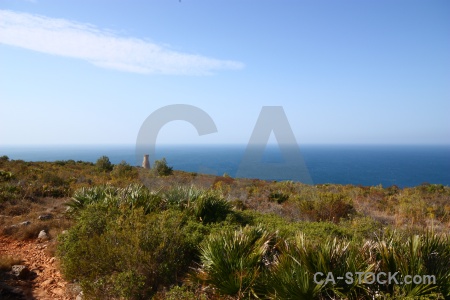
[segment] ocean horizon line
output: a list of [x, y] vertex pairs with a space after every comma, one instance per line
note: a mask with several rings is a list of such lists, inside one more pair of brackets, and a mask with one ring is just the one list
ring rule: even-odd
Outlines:
[[[200, 143], [159, 143], [154, 145], [157, 147], [202, 147], [242, 147], [255, 146], [262, 147], [260, 146], [275, 147], [273, 146], [284, 147], [297, 146], [301, 149], [303, 147], [372, 147], [376, 148], [381, 147], [436, 147], [450, 148], [450, 144], [417, 144], [413, 143], [409, 144], [401, 144], [385, 143], [381, 144], [373, 143], [375, 144], [367, 143], [308, 143], [286, 144], [277, 143], [257, 144], [231, 143], [210, 143], [206, 144]], [[137, 148], [136, 144], [107, 143], [103, 144], [77, 144], [14, 144], [0, 145], [0, 151], [13, 148], [49, 148], [53, 147], [64, 148], [105, 148], [110, 147], [133, 148]]]
[[[299, 145], [303, 169], [308, 171], [314, 184], [328, 183], [373, 186], [379, 185], [388, 186], [396, 185], [400, 187], [416, 186], [426, 182], [450, 186], [450, 145], [361, 145], [328, 145], [310, 144], [308, 145]], [[151, 163], [164, 157], [169, 165], [177, 170], [222, 176], [224, 172], [233, 177], [242, 173], [242, 164], [247, 144], [209, 144], [205, 145], [193, 144], [158, 144], [155, 148], [155, 154], [150, 159]], [[14, 160], [37, 161], [59, 161], [64, 160], [85, 161], [95, 163], [97, 159], [104, 155], [108, 156], [113, 165], [124, 161], [133, 166], [141, 166], [143, 157], [137, 157], [136, 145], [127, 144], [113, 145], [40, 145], [29, 147], [23, 146], [0, 146], [0, 156], [5, 155]], [[299, 180], [294, 172], [281, 168], [275, 168], [263, 170], [264, 165], [280, 166], [284, 162], [283, 149], [279, 148], [277, 144], [268, 144], [262, 157], [255, 158], [255, 163], [247, 161], [246, 168], [253, 173], [245, 177], [257, 178], [265, 180]]]

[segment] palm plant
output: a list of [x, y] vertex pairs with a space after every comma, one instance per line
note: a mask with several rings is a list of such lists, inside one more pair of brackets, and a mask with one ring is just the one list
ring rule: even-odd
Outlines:
[[428, 231], [422, 238], [421, 243], [421, 249], [424, 266], [427, 274], [434, 274], [436, 277], [436, 284], [440, 292], [446, 297], [450, 298], [450, 235], [438, 235]]
[[119, 205], [124, 205], [130, 209], [143, 208], [145, 215], [160, 208], [162, 208], [162, 197], [160, 191], [149, 191], [145, 186], [138, 184], [132, 184], [122, 189], [118, 190], [118, 197]]
[[103, 186], [88, 187], [88, 188], [84, 187], [74, 192], [74, 193], [70, 201], [69, 201], [64, 205], [68, 206], [70, 212], [75, 214], [85, 207], [90, 204], [99, 202], [104, 200], [107, 196], [111, 197], [117, 195], [117, 188], [107, 185], [101, 185]]
[[246, 227], [235, 231], [229, 230], [209, 236], [200, 246], [200, 255], [201, 265], [194, 277], [202, 282], [211, 285], [216, 288], [219, 293], [225, 295], [233, 296], [239, 299], [257, 296], [256, 288], [261, 275], [265, 271], [264, 259], [270, 251], [274, 240], [274, 236], [260, 227]]
[[374, 264], [369, 263], [366, 254], [367, 245], [360, 249], [352, 245], [347, 241], [335, 238], [333, 239], [329, 238], [323, 243], [316, 245], [306, 240], [303, 235], [299, 235], [296, 240], [298, 261], [304, 265], [308, 270], [310, 274], [315, 274], [319, 272], [325, 275], [332, 273], [335, 282], [325, 282], [321, 289], [321, 294], [327, 298], [343, 297], [349, 299], [356, 299], [361, 295], [368, 294], [368, 289], [365, 287], [364, 282], [360, 282], [357, 277], [349, 281], [343, 276], [348, 273], [353, 274], [357, 272], [370, 273], [374, 268]]
[[108, 206], [122, 207], [131, 209], [142, 208], [146, 214], [158, 209], [162, 204], [162, 199], [160, 191], [153, 192], [148, 190], [145, 186], [137, 184], [133, 184], [123, 188], [119, 188], [108, 185], [85, 188], [84, 187], [76, 191], [70, 201], [66, 203], [71, 213], [76, 214], [88, 205], [95, 203], [102, 203]]
[[267, 272], [267, 278], [265, 283], [268, 290], [268, 297], [272, 299], [296, 299], [303, 300], [316, 299], [320, 294], [324, 286], [323, 284], [315, 283], [312, 275], [299, 256], [303, 253], [300, 249], [304, 239], [304, 235], [299, 233], [294, 241], [284, 241], [279, 245], [280, 253], [272, 265], [269, 272]]
[[436, 280], [436, 285], [432, 282], [428, 282], [396, 284], [396, 282], [388, 282], [384, 285], [379, 286], [381, 290], [392, 295], [407, 297], [417, 297], [434, 295], [439, 292], [446, 297], [450, 297], [450, 245], [448, 237], [433, 235], [429, 233], [421, 236], [417, 235], [412, 235], [405, 239], [396, 233], [392, 233], [383, 239], [379, 239], [375, 246], [376, 255], [379, 263], [377, 272], [381, 272], [394, 274], [395, 272], [399, 272], [398, 281], [403, 282], [406, 275], [413, 277], [417, 275], [421, 276], [430, 275], [435, 276]]
[[205, 191], [196, 187], [191, 185], [190, 187], [179, 185], [173, 187], [169, 189], [162, 194], [164, 199], [170, 207], [176, 207], [182, 209], [189, 208], [193, 202], [197, 200], [201, 195], [205, 193]]
[[201, 195], [196, 199], [191, 207], [191, 210], [197, 219], [198, 219], [204, 223], [209, 223], [221, 221], [225, 219], [228, 214], [231, 210], [231, 204], [221, 196], [214, 192], [206, 192]]

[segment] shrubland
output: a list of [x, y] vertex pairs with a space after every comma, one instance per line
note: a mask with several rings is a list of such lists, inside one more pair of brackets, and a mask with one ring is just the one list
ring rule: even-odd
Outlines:
[[[45, 229], [58, 240], [57, 254], [65, 279], [81, 284], [86, 299], [382, 299], [450, 299], [450, 187], [426, 183], [416, 187], [401, 188], [397, 187], [337, 185], [333, 184], [309, 185], [291, 181], [277, 182], [173, 171], [162, 159], [152, 171], [133, 167], [124, 162], [113, 166], [107, 157], [101, 157], [95, 164], [78, 161], [34, 162], [15, 161], [0, 156], [0, 216], [1, 234], [20, 239], [35, 239], [39, 230]], [[437, 282], [404, 284], [374, 282], [373, 275], [398, 272], [397, 280], [404, 280], [406, 276], [435, 276]], [[54, 218], [22, 228], [12, 226], [49, 210], [55, 214]], [[353, 282], [335, 278], [353, 273]], [[325, 280], [331, 271], [336, 281]], [[3, 265], [11, 264], [11, 259], [3, 258]], [[358, 281], [357, 272], [362, 272], [364, 280]], [[313, 275], [324, 274], [317, 283]]]

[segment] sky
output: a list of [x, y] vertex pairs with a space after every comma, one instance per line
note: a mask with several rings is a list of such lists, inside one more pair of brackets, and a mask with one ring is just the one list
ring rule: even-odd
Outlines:
[[134, 144], [145, 120], [154, 112], [169, 105], [186, 104], [202, 109], [215, 123], [217, 132], [199, 136], [193, 125], [181, 120], [169, 122], [159, 131], [157, 142], [163, 144], [247, 144], [254, 130], [260, 113], [265, 106], [281, 106], [298, 144], [450, 144], [450, 1], [387, 0], [373, 1], [343, 1], [201, 0], [128, 1], [110, 0], [0, 0], [0, 145], [111, 144]]

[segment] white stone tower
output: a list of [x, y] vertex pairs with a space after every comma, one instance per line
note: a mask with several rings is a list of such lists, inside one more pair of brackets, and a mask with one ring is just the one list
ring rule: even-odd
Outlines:
[[146, 154], [143, 159], [142, 166], [145, 169], [150, 169], [149, 156], [150, 155]]

